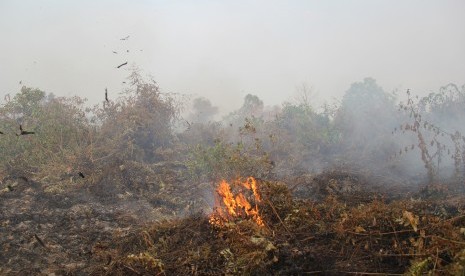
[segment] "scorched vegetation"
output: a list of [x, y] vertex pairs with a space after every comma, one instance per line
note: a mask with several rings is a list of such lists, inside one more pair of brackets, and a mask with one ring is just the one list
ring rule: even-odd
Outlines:
[[80, 97], [58, 97], [35, 88], [23, 87], [19, 93], [5, 98], [0, 107], [0, 247], [0, 274], [5, 275], [277, 275], [322, 274], [417, 275], [463, 275], [465, 271], [465, 137], [465, 88], [451, 84], [437, 92], [421, 99], [408, 90], [403, 104], [396, 95], [388, 94], [371, 78], [352, 84], [339, 104], [313, 108], [305, 90], [300, 100], [269, 108], [255, 95], [247, 94], [241, 107], [218, 120], [219, 110], [206, 98], [192, 99], [192, 110], [181, 109], [191, 99], [181, 95], [164, 93], [154, 81], [145, 79], [136, 71], [129, 76], [129, 88], [117, 97], [102, 93], [102, 102], [92, 108]]

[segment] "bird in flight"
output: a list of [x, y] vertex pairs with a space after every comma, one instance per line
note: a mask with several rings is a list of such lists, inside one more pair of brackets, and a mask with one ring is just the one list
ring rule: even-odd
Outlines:
[[130, 36], [129, 35], [125, 37], [120, 39], [121, 40], [128, 40]]
[[119, 68], [125, 65], [127, 65], [128, 62], [124, 62], [126, 63], [121, 64], [115, 68]]
[[16, 134], [17, 136], [26, 135], [35, 134], [35, 132], [29, 131], [27, 131], [23, 130], [21, 123], [20, 126], [20, 134]]
[[191, 123], [186, 120], [185, 120], [187, 124], [187, 130], [189, 131], [190, 130], [193, 123]]
[[105, 98], [106, 102], [109, 102], [107, 88], [105, 88]]
[[119, 54], [115, 51], [111, 51], [115, 54]]

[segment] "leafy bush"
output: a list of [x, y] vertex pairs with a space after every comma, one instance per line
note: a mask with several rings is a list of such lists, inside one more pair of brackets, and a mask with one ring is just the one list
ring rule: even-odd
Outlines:
[[111, 156], [115, 158], [148, 162], [155, 162], [161, 158], [156, 153], [158, 149], [172, 146], [173, 134], [173, 123], [178, 117], [180, 108], [179, 104], [174, 97], [162, 93], [155, 81], [145, 81], [136, 70], [129, 76], [131, 86], [120, 99], [104, 104], [103, 108], [96, 106], [94, 109], [94, 121], [99, 129], [99, 134], [96, 142], [96, 146], [100, 154], [100, 158]]
[[[130, 75], [131, 86], [122, 97], [114, 101], [104, 102], [103, 106], [96, 105], [93, 109], [85, 107], [85, 100], [78, 97], [67, 98], [54, 96], [37, 89], [23, 87], [20, 92], [0, 108], [0, 131], [4, 132], [0, 140], [0, 150], [3, 156], [0, 166], [9, 173], [20, 174], [35, 173], [42, 177], [56, 176], [58, 178], [64, 173], [74, 173], [85, 168], [94, 171], [108, 163], [109, 159], [132, 160], [147, 162], [153, 162], [163, 159], [163, 150], [172, 146], [173, 140], [173, 122], [177, 119], [180, 108], [180, 102], [170, 95], [161, 93], [154, 81], [145, 81], [136, 70]], [[36, 134], [24, 136], [18, 135], [20, 126]]]
[[[0, 141], [0, 149], [3, 155], [0, 165], [4, 169], [27, 172], [36, 171], [52, 162], [56, 164], [66, 164], [77, 155], [90, 143], [92, 134], [84, 107], [84, 100], [78, 97], [68, 98], [57, 98], [37, 89], [23, 87], [20, 92], [10, 101], [5, 104], [0, 110], [1, 123], [0, 128], [5, 134]], [[36, 134], [25, 136], [18, 136], [20, 126]]]
[[190, 150], [187, 162], [190, 177], [195, 180], [206, 181], [218, 181], [222, 179], [236, 179], [240, 177], [245, 177], [249, 176], [262, 177], [269, 175], [272, 168], [272, 163], [266, 153], [260, 151], [260, 148], [253, 149], [245, 147], [242, 143], [233, 144], [224, 142], [217, 140], [214, 146], [209, 146], [197, 145]]

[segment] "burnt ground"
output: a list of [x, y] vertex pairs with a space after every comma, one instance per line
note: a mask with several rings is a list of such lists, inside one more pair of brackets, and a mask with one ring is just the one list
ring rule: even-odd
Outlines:
[[258, 227], [248, 217], [233, 218], [224, 225], [212, 225], [205, 214], [212, 211], [207, 195], [213, 188], [206, 183], [194, 185], [182, 176], [183, 165], [168, 163], [149, 165], [131, 162], [113, 164], [84, 179], [64, 176], [59, 189], [48, 184], [35, 181], [33, 177], [9, 176], [3, 178], [0, 196], [0, 231], [1, 261], [0, 275], [168, 275], [279, 274], [317, 274], [334, 275], [374, 273], [400, 274], [409, 271], [424, 273], [447, 274], [463, 270], [463, 258], [465, 219], [465, 199], [452, 186], [441, 183], [425, 186], [414, 191], [401, 186], [387, 186], [378, 180], [374, 184], [367, 175], [340, 170], [330, 171], [315, 176], [301, 175], [283, 182], [260, 180], [260, 191], [265, 200], [258, 205], [266, 226]]
[[31, 181], [21, 181], [12, 192], [3, 195], [0, 205], [2, 226], [0, 231], [2, 251], [1, 260], [3, 274], [35, 275], [40, 274], [46, 275], [53, 274], [60, 275], [72, 271], [77, 274], [84, 274], [90, 263], [93, 246], [97, 243], [108, 241], [115, 231], [126, 231], [137, 223], [137, 216], [128, 215], [123, 205], [90, 202], [88, 194], [78, 190], [71, 194], [54, 194], [45, 193], [38, 184]]
[[0, 261], [0, 275], [88, 275], [94, 263], [93, 255], [100, 245], [108, 243], [118, 234], [125, 235], [135, 229], [159, 220], [189, 213], [193, 206], [201, 206], [193, 200], [189, 200], [195, 193], [188, 197], [184, 197], [186, 191], [181, 184], [183, 180], [179, 177], [179, 165], [162, 163], [148, 166], [133, 162], [128, 162], [107, 167], [96, 176], [83, 178], [65, 175], [59, 189], [23, 176], [8, 176], [3, 179], [0, 194], [0, 244], [1, 248]]

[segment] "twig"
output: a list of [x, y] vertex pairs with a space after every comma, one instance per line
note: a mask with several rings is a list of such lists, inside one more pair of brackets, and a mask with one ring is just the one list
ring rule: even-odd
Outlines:
[[386, 275], [384, 276], [393, 275], [403, 275], [405, 274], [389, 273], [384, 273], [368, 272], [357, 272], [341, 271], [335, 271], [338, 273], [350, 274], [363, 275]]
[[446, 241], [451, 242], [456, 244], [465, 245], [465, 242], [462, 242], [448, 239], [438, 236], [432, 235], [427, 237], [432, 237], [440, 239]]
[[351, 255], [349, 259], [350, 261], [353, 260], [354, 255], [358, 253], [362, 245], [361, 243], [357, 243], [357, 245], [355, 249], [356, 250], [353, 250]]
[[454, 217], [444, 220], [443, 222], [449, 222], [447, 221], [453, 222], [462, 218], [465, 218], [465, 215], [461, 215]]
[[306, 238], [305, 238], [302, 240], [299, 241], [302, 242], [310, 240], [316, 238], [314, 236], [310, 236]]
[[437, 264], [438, 260], [438, 256], [439, 252], [438, 248], [436, 248], [436, 255], [435, 262], [433, 268], [433, 272], [432, 270], [434, 276], [435, 273], [435, 271]]
[[272, 209], [274, 213], [277, 217], [282, 225], [288, 233], [292, 235], [292, 233], [290, 231], [284, 223], [281, 218], [277, 212], [275, 208], [272, 204], [267, 198], [266, 200], [268, 204]]
[[132, 268], [126, 265], [123, 265], [124, 267], [137, 274], [138, 275], [143, 275]]
[[37, 234], [34, 234], [35, 239], [36, 239], [41, 246], [48, 250], [48, 248], [43, 241], [39, 238]]
[[376, 256], [381, 257], [422, 257], [429, 256], [429, 254], [375, 254]]
[[404, 249], [403, 251], [402, 245], [398, 238], [397, 232], [393, 224], [392, 225], [392, 221], [389, 221], [392, 228], [394, 232], [395, 238], [397, 243], [400, 248], [401, 253], [404, 254]]
[[305, 183], [301, 182], [298, 182], [300, 183], [295, 184], [291, 187], [289, 189], [290, 192], [293, 192], [295, 188], [296, 188], [301, 185]]
[[[374, 232], [359, 233], [351, 231], [346, 230], [347, 233], [362, 236], [378, 235], [382, 236], [383, 235], [389, 235], [402, 233], [415, 232], [413, 229], [406, 229], [408, 230], [403, 230], [388, 232]], [[420, 230], [422, 229], [417, 229]]]
[[95, 162], [106, 158], [110, 157], [116, 153], [116, 150], [115, 152], [108, 154], [110, 155], [105, 156], [92, 160], [92, 162]]

